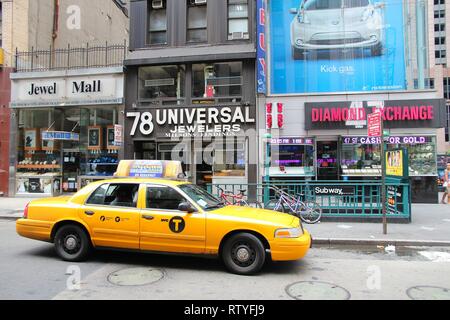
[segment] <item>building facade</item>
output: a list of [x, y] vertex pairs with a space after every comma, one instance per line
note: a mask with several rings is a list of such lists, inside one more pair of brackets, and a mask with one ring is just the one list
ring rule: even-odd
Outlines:
[[256, 45], [255, 31], [256, 4], [254, 0], [207, 1], [203, 0], [139, 0], [130, 2], [130, 52], [125, 62], [126, 70], [126, 110], [124, 159], [147, 159], [182, 160], [185, 172], [190, 180], [200, 185], [211, 183], [237, 183], [245, 184], [257, 181], [256, 104], [255, 79]]
[[367, 115], [381, 108], [383, 121], [388, 135], [387, 148], [405, 148], [409, 151], [410, 163], [409, 173], [412, 186], [412, 201], [437, 203], [438, 199], [438, 176], [437, 155], [445, 151], [444, 132], [446, 113], [445, 102], [442, 98], [442, 87], [429, 87], [430, 78], [442, 73], [441, 67], [429, 68], [432, 63], [427, 44], [430, 40], [427, 26], [429, 7], [425, 1], [387, 1], [376, 3], [367, 0], [322, 2], [318, 1], [293, 1], [269, 0], [259, 2], [265, 13], [259, 24], [264, 25], [262, 51], [258, 58], [266, 61], [267, 69], [266, 80], [263, 73], [258, 74], [258, 82], [267, 80], [265, 85], [258, 88], [258, 110], [265, 110], [258, 117], [260, 154], [266, 159], [259, 167], [259, 180], [328, 180], [364, 181], [381, 179], [381, 139], [367, 137]]
[[[2, 130], [8, 128], [8, 135], [1, 134], [0, 175], [0, 193], [7, 195], [48, 195], [78, 190], [83, 184], [110, 174], [118, 157], [118, 148], [111, 146], [111, 127], [120, 122], [121, 108], [123, 104], [123, 60], [127, 51], [128, 31], [128, 5], [126, 1], [116, 0], [89, 1], [85, 0], [16, 0], [2, 2], [2, 28], [3, 72], [8, 71], [6, 84], [10, 87], [5, 90], [2, 81], [0, 90], [2, 94], [1, 101], [0, 121]], [[98, 134], [98, 147], [87, 146], [89, 132]]]
[[110, 67], [41, 72], [20, 72], [11, 74], [12, 86], [11, 110], [10, 151], [10, 163], [16, 164], [11, 171], [9, 182], [10, 196], [49, 196], [78, 191], [82, 187], [92, 181], [112, 177], [118, 166], [119, 147], [116, 143], [117, 137], [116, 130], [120, 130], [120, 124], [123, 120], [124, 100], [124, 77], [121, 60], [116, 67]]

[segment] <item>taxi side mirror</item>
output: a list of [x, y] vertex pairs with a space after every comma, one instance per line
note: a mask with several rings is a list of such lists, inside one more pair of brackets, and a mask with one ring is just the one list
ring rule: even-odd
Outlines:
[[183, 202], [179, 204], [178, 209], [180, 211], [190, 213], [188, 214], [197, 212], [197, 210], [188, 202]]

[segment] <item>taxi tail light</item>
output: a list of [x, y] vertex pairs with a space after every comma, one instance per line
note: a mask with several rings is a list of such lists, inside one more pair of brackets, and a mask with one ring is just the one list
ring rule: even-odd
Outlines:
[[28, 203], [25, 208], [24, 211], [23, 218], [26, 219], [28, 218], [28, 215], [29, 203]]

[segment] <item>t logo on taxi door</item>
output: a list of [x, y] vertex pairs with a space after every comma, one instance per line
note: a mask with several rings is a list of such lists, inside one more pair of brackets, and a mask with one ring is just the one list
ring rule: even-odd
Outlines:
[[169, 222], [169, 226], [170, 230], [174, 233], [181, 233], [185, 228], [185, 222], [183, 218], [181, 217], [173, 217]]

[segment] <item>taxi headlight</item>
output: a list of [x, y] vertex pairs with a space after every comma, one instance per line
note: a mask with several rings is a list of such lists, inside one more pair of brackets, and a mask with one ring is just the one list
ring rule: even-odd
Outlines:
[[303, 230], [301, 226], [300, 226], [296, 228], [289, 228], [279, 229], [275, 231], [275, 238], [298, 238], [302, 236], [303, 234]]

